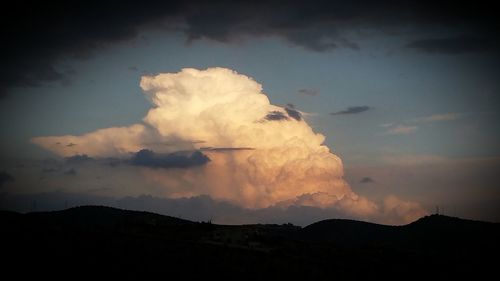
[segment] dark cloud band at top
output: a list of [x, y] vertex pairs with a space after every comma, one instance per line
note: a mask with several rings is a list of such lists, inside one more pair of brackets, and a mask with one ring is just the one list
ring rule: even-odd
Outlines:
[[464, 35], [466, 36], [461, 36], [445, 38], [434, 38], [418, 40], [412, 42], [406, 45], [407, 48], [415, 49], [422, 52], [438, 54], [453, 54], [476, 53], [494, 52], [500, 50], [500, 36], [496, 37], [486, 37], [470, 36]]
[[[416, 29], [450, 28], [451, 33], [463, 32], [466, 39], [478, 34], [487, 40], [466, 41], [465, 48], [449, 43], [446, 35], [432, 40], [416, 41], [408, 45], [414, 48], [441, 53], [492, 50], [498, 53], [498, 25], [497, 14], [488, 1], [460, 2], [448, 0], [433, 2], [407, 0], [399, 1], [360, 1], [352, 2], [319, 0], [286, 2], [282, 1], [231, 1], [227, 0], [215, 1], [140, 1], [136, 0], [114, 1], [40, 1], [28, 0], [9, 3], [9, 7], [0, 18], [0, 35], [5, 38], [0, 55], [2, 66], [0, 70], [0, 97], [4, 96], [12, 87], [33, 87], [49, 82], [61, 82], [71, 77], [72, 70], [60, 70], [57, 64], [67, 58], [85, 59], [91, 56], [95, 51], [117, 43], [136, 38], [139, 31], [145, 28], [174, 29], [182, 31], [190, 41], [203, 38], [226, 43], [245, 36], [277, 36], [296, 46], [316, 52], [325, 52], [340, 48], [358, 49], [358, 45], [345, 35], [354, 29], [366, 27], [378, 30], [403, 28], [410, 26]], [[305, 95], [314, 95], [313, 92], [304, 92]]]
[[57, 63], [69, 58], [84, 59], [89, 58], [96, 51], [112, 44], [125, 41], [136, 37], [138, 29], [145, 24], [153, 24], [159, 20], [180, 12], [181, 2], [171, 1], [147, 1], [143, 2], [131, 0], [119, 1], [59, 1], [43, 2], [30, 0], [9, 3], [9, 8], [3, 11], [9, 15], [0, 16], [0, 35], [6, 39], [2, 46], [0, 56], [3, 66], [0, 70], [0, 97], [4, 96], [8, 90], [14, 87], [29, 87], [38, 86], [48, 82], [61, 82], [68, 79], [73, 70], [59, 70]]

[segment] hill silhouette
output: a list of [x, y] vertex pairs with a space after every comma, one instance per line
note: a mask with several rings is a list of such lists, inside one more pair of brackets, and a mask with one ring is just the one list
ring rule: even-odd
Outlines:
[[488, 246], [490, 242], [494, 241], [500, 230], [500, 225], [495, 223], [468, 220], [440, 215], [427, 216], [407, 225], [399, 226], [390, 226], [358, 221], [338, 219], [326, 220], [311, 224], [302, 230], [302, 237], [310, 241], [319, 241], [336, 243], [340, 246], [353, 247], [353, 245], [360, 246], [364, 246], [372, 244], [380, 244], [419, 249], [426, 248], [442, 248], [454, 246], [471, 249]]
[[2, 251], [5, 271], [19, 279], [36, 274], [40, 277], [61, 278], [101, 277], [149, 279], [158, 276], [168, 279], [233, 279], [296, 278], [327, 280], [338, 278], [348, 280], [365, 278], [406, 279], [467, 277], [478, 278], [493, 273], [498, 259], [500, 230], [499, 224], [466, 220], [438, 215], [427, 216], [405, 226], [389, 226], [350, 220], [324, 220], [302, 228], [290, 224], [276, 225], [241, 225], [237, 226], [217, 225], [210, 222], [196, 222], [145, 212], [131, 211], [99, 206], [85, 206], [60, 211], [20, 214], [14, 212], [0, 211]]

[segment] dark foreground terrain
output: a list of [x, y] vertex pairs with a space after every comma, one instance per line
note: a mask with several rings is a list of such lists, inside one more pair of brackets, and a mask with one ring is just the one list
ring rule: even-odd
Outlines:
[[106, 277], [116, 279], [159, 279], [163, 280], [196, 279], [260, 280], [273, 278], [280, 280], [291, 278], [305, 280], [396, 279], [401, 280], [467, 278], [484, 278], [490, 274], [497, 275], [500, 258], [500, 224], [472, 221], [437, 215], [428, 216], [406, 226], [387, 226], [348, 220], [326, 220], [302, 228], [287, 224], [281, 225], [254, 225], [228, 226], [194, 222], [145, 212], [128, 211], [105, 207], [79, 207], [61, 211], [23, 214], [0, 211], [2, 268], [2, 275], [16, 281], [28, 277], [58, 279], [101, 278]]

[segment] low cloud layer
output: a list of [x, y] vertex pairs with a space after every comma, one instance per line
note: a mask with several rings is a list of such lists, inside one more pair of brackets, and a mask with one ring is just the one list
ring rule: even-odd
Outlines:
[[[377, 217], [383, 212], [383, 207], [353, 192], [343, 178], [343, 168], [341, 160], [324, 145], [324, 136], [313, 132], [312, 128], [302, 119], [299, 111], [291, 106], [283, 107], [272, 105], [262, 90], [262, 86], [249, 77], [224, 68], [211, 68], [206, 70], [184, 69], [178, 73], [165, 73], [154, 76], [144, 76], [141, 81], [142, 88], [153, 105], [141, 123], [125, 127], [103, 129], [80, 136], [65, 135], [33, 138], [32, 142], [69, 159], [81, 159], [83, 154], [91, 158], [105, 158], [130, 159], [131, 164], [143, 167], [144, 180], [163, 186], [163, 196], [174, 198], [208, 195], [215, 200], [226, 201], [244, 208], [259, 209], [274, 206], [285, 208], [292, 206], [305, 206], [334, 210], [349, 216], [370, 218]], [[416, 203], [412, 208], [412, 213], [425, 214]], [[408, 220], [406, 213], [400, 216], [402, 222]], [[64, 143], [74, 143], [78, 145], [67, 147]]]
[[[29, 194], [0, 194], [0, 208], [21, 212], [59, 210], [82, 205], [103, 205], [133, 210], [147, 211], [194, 221], [209, 221], [219, 224], [241, 224], [272, 223], [276, 224], [291, 223], [296, 225], [305, 226], [321, 220], [336, 218], [343, 218], [374, 221], [385, 224], [398, 224], [411, 222], [423, 214], [411, 212], [419, 209], [414, 207], [411, 202], [403, 202], [391, 196], [381, 203], [381, 212], [375, 217], [366, 217], [354, 216], [337, 209], [295, 205], [284, 208], [277, 206], [258, 209], [246, 209], [227, 202], [215, 200], [208, 196], [198, 196], [187, 198], [163, 198], [147, 195], [130, 196], [117, 198], [105, 196], [56, 191], [43, 193]], [[408, 220], [402, 221], [400, 216], [408, 216]]]
[[201, 151], [187, 152], [182, 152], [172, 153], [164, 155], [159, 155], [148, 149], [144, 149], [134, 154], [130, 161], [132, 165], [142, 166], [156, 168], [186, 168], [199, 166], [207, 164], [211, 160], [205, 155]]

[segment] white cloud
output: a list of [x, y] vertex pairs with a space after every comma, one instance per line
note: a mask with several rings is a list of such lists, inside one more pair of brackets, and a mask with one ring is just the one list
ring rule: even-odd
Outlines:
[[[203, 150], [211, 161], [200, 167], [190, 169], [168, 170], [143, 168], [142, 172], [147, 180], [163, 187], [163, 195], [170, 198], [190, 197], [206, 194], [217, 200], [225, 200], [246, 208], [263, 208], [275, 205], [289, 206], [300, 205], [337, 209], [345, 214], [373, 218], [381, 214], [378, 205], [353, 192], [343, 178], [344, 173], [341, 159], [323, 144], [325, 137], [317, 133], [302, 119], [286, 118], [291, 117], [284, 107], [273, 105], [262, 91], [262, 86], [251, 78], [223, 68], [210, 68], [206, 70], [185, 69], [177, 73], [167, 73], [142, 77], [141, 87], [153, 105], [141, 123], [126, 127], [101, 129], [81, 136], [68, 135], [32, 138], [33, 142], [62, 156], [70, 156], [76, 154], [86, 154], [92, 157], [125, 157], [142, 149], [148, 149], [158, 152], [169, 152], [201, 149], [205, 147], [235, 148], [242, 147], [251, 149], [221, 152], [216, 150]], [[264, 118], [271, 112], [285, 116], [277, 121]], [[416, 129], [400, 127], [395, 128], [398, 133], [409, 133]]]

